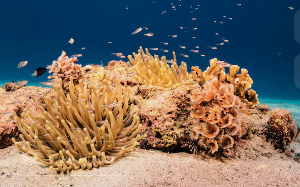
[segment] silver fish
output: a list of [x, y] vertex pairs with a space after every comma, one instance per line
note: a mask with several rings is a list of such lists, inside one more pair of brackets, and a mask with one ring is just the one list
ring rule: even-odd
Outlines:
[[118, 105], [118, 102], [116, 102], [106, 105], [102, 105], [102, 107], [106, 108], [110, 108], [114, 107]]

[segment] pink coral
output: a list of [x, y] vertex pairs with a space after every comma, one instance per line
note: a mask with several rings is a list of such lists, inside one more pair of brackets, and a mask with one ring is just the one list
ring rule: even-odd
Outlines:
[[77, 60], [78, 61], [77, 57], [73, 57], [69, 58], [66, 53], [66, 52], [63, 51], [61, 55], [57, 60], [58, 61], [53, 61], [52, 65], [48, 66], [47, 69], [49, 69], [49, 73], [53, 73], [52, 75], [47, 78], [52, 79], [52, 82], [58, 82], [60, 78], [61, 80], [62, 78], [63, 85], [63, 89], [66, 91], [70, 90], [69, 89], [69, 85], [70, 77], [72, 76], [74, 81], [74, 85], [79, 84], [79, 79], [81, 79], [83, 77], [82, 68], [80, 64], [76, 64]]

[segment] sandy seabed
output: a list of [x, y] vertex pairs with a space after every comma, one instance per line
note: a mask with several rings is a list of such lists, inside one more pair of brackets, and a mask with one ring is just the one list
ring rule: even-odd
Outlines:
[[[259, 150], [265, 156], [254, 156], [257, 158], [251, 158], [243, 157], [222, 162], [218, 160], [208, 159], [203, 160], [197, 155], [185, 153], [167, 153], [156, 150], [147, 150], [136, 148], [135, 151], [119, 160], [112, 165], [107, 165], [103, 167], [90, 170], [76, 170], [72, 171], [68, 174], [57, 174], [46, 167], [42, 166], [30, 156], [20, 152], [14, 144], [13, 146], [0, 150], [0, 186], [85, 186], [116, 186], [120, 187], [127, 186], [190, 186], [204, 187], [217, 186], [223, 187], [232, 186], [238, 187], [243, 186], [247, 187], [274, 186], [300, 186], [300, 163], [288, 158], [284, 154], [274, 151], [269, 152], [268, 147], [264, 148], [266, 152]], [[292, 146], [296, 152], [300, 152], [300, 143], [294, 143]]]

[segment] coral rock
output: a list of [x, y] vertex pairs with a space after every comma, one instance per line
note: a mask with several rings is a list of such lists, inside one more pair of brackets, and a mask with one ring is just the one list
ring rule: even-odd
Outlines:
[[272, 110], [270, 119], [264, 131], [264, 133], [266, 136], [268, 140], [270, 140], [276, 149], [280, 149], [284, 151], [289, 144], [296, 139], [299, 133], [299, 127], [295, 124], [294, 120], [290, 111], [282, 109], [276, 109]]

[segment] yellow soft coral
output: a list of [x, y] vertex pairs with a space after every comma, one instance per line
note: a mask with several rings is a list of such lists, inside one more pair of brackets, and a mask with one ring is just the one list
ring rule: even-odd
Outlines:
[[130, 67], [129, 72], [136, 72], [137, 74], [135, 77], [137, 78], [140, 84], [148, 84], [166, 87], [175, 87], [184, 84], [189, 84], [193, 82], [192, 77], [188, 75], [186, 63], [182, 62], [180, 67], [177, 65], [176, 60], [175, 52], [173, 52], [174, 59], [170, 62], [172, 63], [171, 68], [167, 63], [166, 57], [164, 55], [161, 59], [156, 55], [153, 56], [149, 53], [146, 47], [146, 54], [141, 47], [138, 54], [133, 53], [133, 57], [130, 55], [128, 56], [129, 60], [128, 65]]

